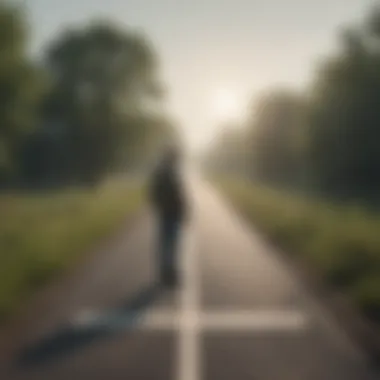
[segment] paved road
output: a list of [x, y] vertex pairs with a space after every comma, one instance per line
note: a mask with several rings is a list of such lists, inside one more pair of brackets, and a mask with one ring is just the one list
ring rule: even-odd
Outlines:
[[110, 243], [100, 248], [89, 263], [85, 263], [64, 279], [47, 290], [14, 324], [8, 335], [4, 335], [0, 351], [1, 379], [24, 380], [28, 379], [83, 380], [91, 379], [188, 380], [371, 380], [376, 378], [366, 367], [363, 357], [350, 343], [331, 319], [305, 291], [275, 253], [254, 232], [250, 230], [215, 192], [204, 183], [194, 180], [189, 188], [193, 203], [193, 217], [184, 234], [181, 251], [183, 277], [182, 288], [175, 292], [162, 292], [154, 286], [154, 219], [146, 213], [130, 228], [124, 230]]

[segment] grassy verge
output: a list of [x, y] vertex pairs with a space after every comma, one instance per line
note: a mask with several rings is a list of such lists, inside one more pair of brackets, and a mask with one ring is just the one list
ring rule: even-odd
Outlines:
[[254, 185], [248, 182], [232, 180], [216, 180], [217, 184], [222, 191], [246, 216], [272, 240], [289, 252], [300, 256], [318, 270], [329, 283], [342, 290], [352, 298], [363, 314], [376, 323], [380, 325], [380, 215], [371, 214], [358, 206], [339, 206], [299, 197]]
[[115, 228], [130, 214], [136, 211], [142, 203], [143, 193], [141, 183], [111, 182], [96, 190], [70, 190], [59, 193], [31, 195], [4, 194], [0, 195], [0, 320], [8, 317], [27, 296], [44, 284], [53, 276], [75, 262], [82, 254], [95, 245]]

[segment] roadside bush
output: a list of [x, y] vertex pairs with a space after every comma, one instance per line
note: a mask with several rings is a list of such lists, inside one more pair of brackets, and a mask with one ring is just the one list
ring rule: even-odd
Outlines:
[[120, 182], [115, 182], [106, 185], [96, 190], [69, 190], [54, 194], [18, 195], [0, 195], [0, 210], [2, 217], [0, 221], [0, 319], [9, 315], [21, 302], [28, 295], [73, 263], [135, 211], [142, 203], [144, 193], [141, 184]]
[[363, 209], [358, 205], [336, 205], [314, 199], [300, 198], [287, 193], [270, 189], [245, 181], [217, 179], [216, 183], [224, 194], [269, 238], [290, 253], [299, 255], [309, 262], [330, 284], [350, 294], [361, 310], [370, 318], [380, 323], [380, 217]]

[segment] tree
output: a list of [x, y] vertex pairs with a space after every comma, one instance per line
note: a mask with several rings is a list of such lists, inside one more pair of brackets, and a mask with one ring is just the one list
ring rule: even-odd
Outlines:
[[80, 28], [68, 31], [51, 44], [46, 53], [45, 65], [54, 84], [45, 105], [45, 135], [49, 136], [49, 143], [57, 147], [51, 161], [60, 168], [60, 174], [65, 180], [92, 183], [97, 181], [119, 164], [118, 159], [129, 156], [123, 153], [134, 151], [136, 146], [142, 144], [153, 122], [154, 117], [149, 116], [152, 108], [158, 104], [162, 97], [162, 89], [158, 76], [158, 62], [156, 54], [146, 37], [136, 32], [103, 22], [95, 22]]
[[309, 138], [310, 156], [316, 177], [322, 189], [332, 195], [352, 197], [374, 197], [380, 191], [380, 151], [378, 147], [378, 143], [380, 136], [380, 109], [379, 105], [380, 93], [380, 10], [372, 13], [363, 24], [357, 28], [346, 29], [341, 38], [341, 51], [324, 64], [317, 76], [312, 90], [312, 107]]
[[251, 177], [257, 180], [277, 185], [300, 185], [305, 171], [305, 122], [307, 114], [307, 103], [301, 95], [287, 90], [278, 89], [269, 92], [261, 97], [253, 109], [248, 119], [240, 126], [228, 125], [224, 126], [212, 146], [208, 150], [204, 162], [208, 168], [230, 172]]
[[254, 178], [275, 184], [293, 184], [298, 181], [301, 174], [302, 166], [302, 162], [304, 131], [307, 108], [306, 102], [302, 96], [291, 91], [278, 89], [265, 94], [259, 101], [256, 106], [254, 112], [248, 121], [247, 126], [250, 143], [251, 157], [251, 165], [252, 174]]
[[26, 26], [25, 15], [21, 9], [2, 2], [0, 8], [0, 184], [10, 181], [20, 174], [20, 152], [25, 139], [35, 126], [37, 106], [41, 95], [42, 83], [39, 70], [29, 60], [26, 53], [27, 35], [28, 31]]

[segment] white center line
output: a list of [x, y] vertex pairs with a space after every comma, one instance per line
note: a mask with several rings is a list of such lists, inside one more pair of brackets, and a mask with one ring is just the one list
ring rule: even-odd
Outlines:
[[198, 287], [200, 283], [197, 272], [198, 270], [194, 230], [189, 229], [186, 233], [181, 260], [182, 288], [180, 294], [180, 318], [179, 345], [176, 380], [198, 380], [201, 376], [200, 338], [199, 313], [199, 291]]

